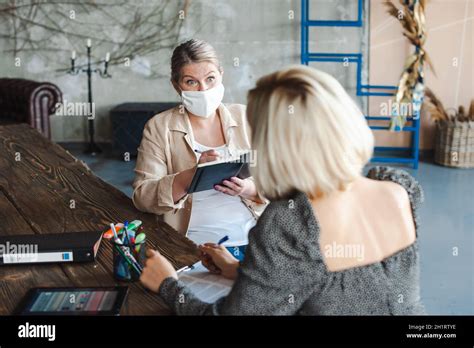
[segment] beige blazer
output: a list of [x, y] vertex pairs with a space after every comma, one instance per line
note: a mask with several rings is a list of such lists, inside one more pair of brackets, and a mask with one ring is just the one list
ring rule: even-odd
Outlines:
[[[148, 121], [144, 128], [142, 140], [138, 152], [138, 156], [135, 171], [133, 202], [137, 209], [147, 212], [154, 213], [181, 233], [186, 234], [188, 229], [192, 207], [192, 194], [188, 194], [175, 204], [172, 195], [172, 184], [175, 176], [180, 172], [196, 165], [198, 160], [197, 155], [192, 145], [194, 138], [191, 124], [187, 112], [179, 105], [176, 107], [158, 114]], [[224, 132], [225, 140], [231, 154], [235, 154], [240, 150], [250, 150], [250, 130], [246, 117], [246, 110], [244, 105], [236, 104], [221, 104], [218, 109]], [[256, 218], [262, 213], [268, 201], [264, 204], [259, 204], [250, 200], [242, 199], [243, 203], [247, 206]]]

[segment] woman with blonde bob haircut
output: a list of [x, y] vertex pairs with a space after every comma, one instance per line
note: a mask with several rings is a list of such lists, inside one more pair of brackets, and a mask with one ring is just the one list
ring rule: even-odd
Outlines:
[[[247, 252], [241, 265], [224, 247], [209, 244], [205, 246], [205, 263], [209, 269], [235, 281], [230, 294], [211, 304], [202, 302], [179, 280], [171, 264], [157, 252], [151, 252], [140, 281], [155, 292], [178, 314], [288, 315], [293, 314], [320, 315], [399, 315], [424, 314], [424, 308], [420, 300], [417, 209], [424, 196], [419, 184], [406, 172], [386, 167], [374, 167], [365, 178], [361, 173], [373, 152], [373, 136], [362, 114], [338, 82], [328, 74], [305, 66], [293, 66], [261, 78], [249, 93], [247, 113], [251, 129], [252, 146], [258, 153], [257, 165], [252, 171], [258, 191], [271, 201], [254, 228], [250, 231]], [[183, 303], [178, 299], [184, 295], [187, 300]]]
[[305, 193], [311, 198], [345, 188], [360, 175], [363, 167], [369, 160], [373, 151], [373, 136], [361, 112], [339, 83], [331, 76], [321, 71], [297, 66], [262, 78], [257, 82], [257, 87], [249, 92], [248, 115], [252, 130], [253, 147], [260, 155], [258, 164], [252, 172], [258, 186], [268, 199], [286, 198], [295, 189]]

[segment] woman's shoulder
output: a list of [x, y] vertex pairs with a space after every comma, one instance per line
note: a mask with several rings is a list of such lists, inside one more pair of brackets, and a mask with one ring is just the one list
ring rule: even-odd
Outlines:
[[226, 103], [224, 105], [232, 114], [241, 115], [245, 115], [246, 111], [246, 105], [242, 104], [234, 103], [230, 104]]
[[377, 166], [370, 169], [367, 175], [367, 178], [384, 182], [389, 182], [393, 185], [388, 185], [388, 191], [392, 193], [394, 196], [401, 197], [408, 195], [410, 201], [414, 210], [424, 201], [424, 193], [422, 188], [418, 181], [410, 174], [405, 170], [384, 166]]
[[180, 111], [180, 105], [176, 105], [176, 106], [167, 110], [158, 113], [153, 116], [149, 119], [145, 125], [145, 128], [164, 128], [161, 126], [165, 125], [168, 125], [172, 118], [176, 113], [180, 114], [179, 109]]
[[179, 104], [174, 107], [170, 109], [161, 112], [155, 115], [147, 121], [144, 127], [143, 136], [149, 136], [153, 135], [153, 138], [165, 140], [171, 130], [185, 130], [186, 126], [185, 127], [184, 112], [181, 111], [182, 106], [183, 105]]
[[246, 122], [246, 105], [240, 104], [229, 104], [225, 103], [227, 104], [223, 104], [230, 114], [235, 121], [240, 124], [245, 124]]
[[310, 204], [307, 196], [303, 192], [296, 191], [287, 197], [287, 198], [271, 201], [262, 214], [259, 219], [260, 224], [280, 229], [283, 232], [288, 235], [296, 234], [302, 237], [302, 234], [313, 234], [313, 229], [318, 227], [311, 217]]

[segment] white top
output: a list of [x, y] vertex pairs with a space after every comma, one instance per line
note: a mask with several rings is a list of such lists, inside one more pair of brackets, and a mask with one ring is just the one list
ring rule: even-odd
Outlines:
[[[232, 196], [212, 189], [207, 191], [196, 192], [192, 194], [192, 209], [187, 237], [196, 243], [201, 244], [209, 242], [216, 243], [222, 238], [227, 235], [230, 239], [222, 245], [229, 246], [239, 246], [248, 244], [248, 231], [256, 224], [256, 220], [239, 196]], [[226, 145], [214, 148], [205, 146], [194, 141], [195, 149], [201, 152], [213, 149], [217, 151], [221, 156], [231, 156]], [[196, 154], [200, 157], [200, 153]]]

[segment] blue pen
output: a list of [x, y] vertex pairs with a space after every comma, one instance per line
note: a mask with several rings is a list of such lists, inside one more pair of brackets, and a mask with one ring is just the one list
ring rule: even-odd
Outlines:
[[127, 240], [128, 244], [130, 244], [130, 238], [128, 234], [128, 221], [125, 221], [124, 224], [124, 243], [125, 241], [125, 237]]
[[217, 244], [220, 245], [227, 241], [228, 239], [229, 241], [229, 237], [227, 235], [225, 236], [221, 239], [219, 240]]
[[[175, 272], [178, 273], [179, 275], [179, 273], [187, 271], [194, 269], [194, 265], [189, 265], [191, 266], [186, 266], [179, 269]], [[226, 236], [225, 236], [219, 240], [217, 244], [220, 245], [228, 240], [229, 240], [229, 238], [227, 234]]]
[[[179, 269], [175, 272], [178, 273], [179, 275], [179, 273], [187, 271], [194, 269], [194, 265], [189, 265], [191, 266], [186, 266]], [[230, 238], [227, 235], [220, 239], [217, 244], [220, 245], [225, 242]]]

